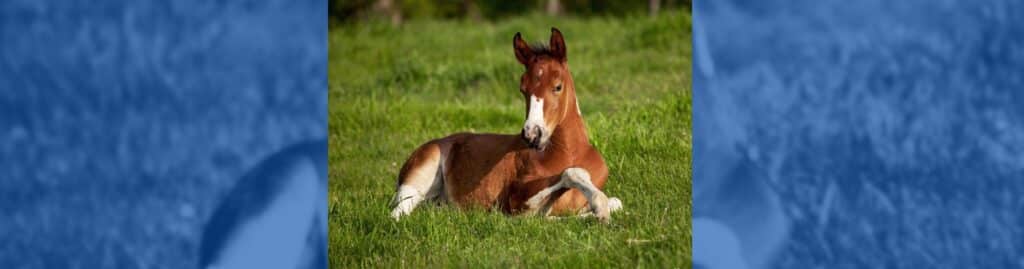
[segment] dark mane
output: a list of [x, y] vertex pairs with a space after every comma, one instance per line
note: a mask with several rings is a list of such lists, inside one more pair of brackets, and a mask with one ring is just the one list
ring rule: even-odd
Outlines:
[[531, 51], [534, 56], [544, 56], [553, 57], [555, 56], [548, 45], [543, 43], [535, 43], [529, 46]]

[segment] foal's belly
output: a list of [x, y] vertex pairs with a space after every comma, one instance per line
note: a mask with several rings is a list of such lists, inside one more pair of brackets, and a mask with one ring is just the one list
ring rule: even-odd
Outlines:
[[517, 179], [517, 149], [523, 147], [520, 137], [513, 135], [481, 134], [458, 134], [448, 138], [451, 145], [446, 154], [443, 166], [443, 176], [446, 197], [448, 201], [462, 208], [481, 208], [488, 209], [498, 207], [504, 208], [501, 196], [506, 195], [509, 184]]
[[444, 174], [444, 183], [447, 200], [463, 208], [479, 208], [488, 209], [498, 207], [504, 207], [500, 200], [505, 193], [510, 182], [514, 181], [516, 175], [514, 158], [505, 158], [501, 156], [478, 156], [479, 154], [453, 155]]

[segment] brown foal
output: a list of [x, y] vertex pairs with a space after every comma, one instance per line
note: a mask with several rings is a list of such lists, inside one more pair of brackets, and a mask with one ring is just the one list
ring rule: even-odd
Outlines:
[[517, 32], [513, 41], [516, 59], [526, 67], [520, 82], [520, 91], [524, 97], [527, 112], [524, 127], [519, 135], [482, 134], [460, 133], [427, 142], [415, 150], [400, 170], [397, 189], [393, 202], [392, 217], [396, 219], [409, 213], [423, 200], [447, 201], [461, 208], [497, 208], [509, 214], [570, 215], [593, 215], [605, 222], [609, 221], [611, 211], [621, 208], [621, 201], [616, 198], [608, 198], [601, 190], [607, 181], [608, 169], [599, 152], [590, 144], [578, 105], [575, 86], [568, 68], [565, 42], [560, 31], [552, 27], [549, 45], [528, 45]]

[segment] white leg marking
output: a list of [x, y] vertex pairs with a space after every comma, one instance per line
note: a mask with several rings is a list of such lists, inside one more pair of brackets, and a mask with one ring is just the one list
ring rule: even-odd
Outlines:
[[443, 169], [441, 165], [445, 157], [442, 152], [432, 160], [427, 161], [410, 171], [405, 181], [398, 189], [392, 202], [393, 209], [391, 213], [392, 218], [399, 220], [402, 216], [410, 214], [421, 201], [428, 199], [434, 199], [442, 194], [443, 190]]
[[529, 213], [538, 212], [538, 209], [540, 209], [539, 214], [543, 216], [547, 216], [550, 211], [550, 207], [546, 205], [548, 201], [552, 192], [556, 191], [565, 187], [565, 181], [559, 181], [559, 182], [542, 190], [527, 200], [526, 204], [527, 208], [526, 212]]
[[412, 187], [405, 185], [401, 185], [398, 190], [393, 201], [394, 207], [391, 213], [392, 218], [399, 220], [402, 216], [407, 215], [422, 201], [424, 200], [424, 196], [419, 191]]
[[585, 169], [575, 167], [567, 169], [563, 173], [559, 182], [542, 190], [534, 195], [526, 201], [526, 213], [532, 213], [536, 212], [543, 216], [547, 216], [550, 212], [550, 206], [549, 199], [551, 194], [560, 189], [569, 187], [581, 190], [590, 205], [590, 210], [577, 215], [582, 217], [586, 216], [595, 215], [601, 220], [607, 222], [610, 217], [610, 212], [622, 209], [622, 203], [620, 199], [616, 198], [609, 198], [591, 182], [589, 173]]
[[590, 208], [594, 215], [603, 222], [607, 222], [610, 218], [609, 200], [607, 196], [595, 186], [591, 183], [590, 175], [585, 169], [573, 167], [568, 169], [563, 173], [562, 178], [570, 187], [576, 188], [582, 191], [585, 197], [590, 204]]
[[615, 197], [610, 197], [609, 200], [608, 207], [609, 205], [609, 210], [612, 212], [616, 211], [621, 210], [623, 206], [621, 201], [619, 198]]

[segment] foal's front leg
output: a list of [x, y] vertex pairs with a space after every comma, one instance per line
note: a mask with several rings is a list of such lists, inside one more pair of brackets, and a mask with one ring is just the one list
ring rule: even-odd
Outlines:
[[617, 199], [610, 200], [606, 195], [591, 182], [590, 174], [585, 169], [574, 167], [565, 170], [557, 183], [542, 190], [530, 198], [526, 204], [527, 208], [527, 212], [537, 212], [543, 215], [548, 214], [554, 201], [550, 199], [552, 193], [565, 188], [574, 188], [579, 189], [587, 200], [591, 211], [600, 221], [607, 222], [610, 218], [610, 214], [611, 210], [621, 208], [621, 202]]

